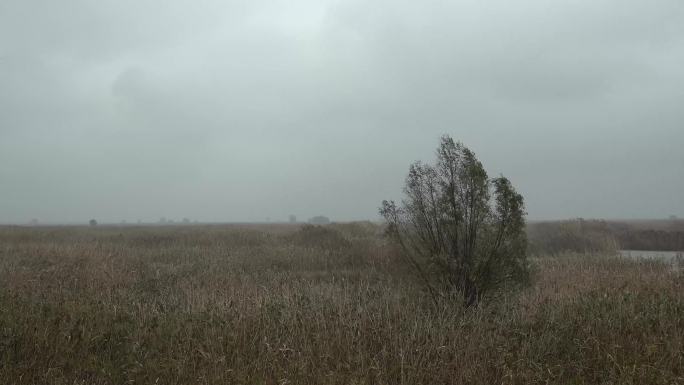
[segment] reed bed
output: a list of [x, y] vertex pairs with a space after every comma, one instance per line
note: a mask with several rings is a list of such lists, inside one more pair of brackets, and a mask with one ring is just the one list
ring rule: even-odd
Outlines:
[[0, 228], [0, 383], [7, 384], [502, 384], [559, 383], [616, 384], [684, 384], [684, 279], [680, 271], [663, 262], [595, 255], [573, 254], [534, 258], [535, 282], [523, 292], [502, 292], [475, 309], [463, 309], [457, 300], [443, 299], [437, 308], [374, 225], [365, 223], [319, 227], [279, 226], [249, 226]]

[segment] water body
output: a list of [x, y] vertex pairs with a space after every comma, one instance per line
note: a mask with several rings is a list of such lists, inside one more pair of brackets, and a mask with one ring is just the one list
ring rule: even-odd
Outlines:
[[684, 252], [682, 251], [675, 252], [671, 251], [654, 251], [632, 250], [619, 250], [619, 254], [624, 257], [631, 258], [661, 259], [670, 262], [674, 262], [684, 260]]

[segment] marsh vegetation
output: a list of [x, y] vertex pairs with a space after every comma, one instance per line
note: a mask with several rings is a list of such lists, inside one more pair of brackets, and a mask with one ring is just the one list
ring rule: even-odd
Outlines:
[[684, 382], [684, 277], [658, 260], [620, 258], [613, 255], [566, 253], [532, 258], [532, 284], [526, 289], [485, 298], [478, 307], [465, 309], [460, 301], [442, 297], [437, 307], [379, 227], [369, 222], [301, 227], [297, 225], [232, 226], [0, 228], [0, 384], [348, 384], [635, 383], [670, 384]]

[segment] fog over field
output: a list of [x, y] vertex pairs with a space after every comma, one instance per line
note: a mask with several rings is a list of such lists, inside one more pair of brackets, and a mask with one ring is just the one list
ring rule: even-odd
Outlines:
[[321, 213], [335, 220], [376, 219], [381, 199], [398, 199], [409, 164], [416, 160], [432, 161], [439, 136], [447, 133], [475, 151], [491, 175], [505, 174], [524, 196], [530, 219], [579, 217], [656, 218], [684, 214], [684, 2], [680, 0], [388, 1], [333, 0], [281, 1], [97, 0], [50, 1], [4, 0], [0, 3], [0, 222], [25, 223], [36, 217], [42, 222], [129, 221], [188, 217], [202, 221], [241, 221], [286, 220], [289, 213], [304, 219]]

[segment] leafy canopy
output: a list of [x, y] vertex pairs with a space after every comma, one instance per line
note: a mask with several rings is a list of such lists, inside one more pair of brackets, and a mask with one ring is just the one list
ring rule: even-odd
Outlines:
[[387, 222], [387, 231], [402, 247], [403, 253], [427, 285], [434, 297], [442, 294], [445, 289], [454, 289], [461, 293], [467, 306], [476, 305], [483, 295], [511, 283], [524, 283], [529, 275], [526, 254], [527, 240], [525, 232], [525, 215], [523, 197], [516, 192], [509, 180], [503, 177], [490, 178], [472, 151], [448, 136], [443, 136], [437, 151], [437, 162], [433, 165], [417, 162], [410, 166], [405, 187], [406, 198], [398, 205], [393, 201], [383, 201], [380, 212]]

